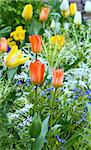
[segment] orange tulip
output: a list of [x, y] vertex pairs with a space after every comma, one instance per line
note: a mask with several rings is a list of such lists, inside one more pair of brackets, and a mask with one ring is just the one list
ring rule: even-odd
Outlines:
[[50, 10], [48, 7], [46, 7], [42, 9], [40, 15], [39, 20], [42, 21], [46, 21], [48, 17]]
[[64, 77], [64, 71], [59, 69], [55, 69], [57, 70], [53, 70], [52, 79], [52, 83], [55, 88], [62, 86]]
[[41, 35], [31, 35], [33, 36], [29, 36], [29, 40], [31, 44], [31, 48], [33, 52], [37, 54], [41, 52], [42, 50], [42, 39]]
[[44, 80], [44, 64], [43, 64], [38, 60], [34, 61], [36, 62], [31, 62], [30, 67], [30, 78], [31, 80], [35, 85], [42, 84]]
[[0, 53], [1, 51], [4, 52], [2, 51], [6, 52], [8, 50], [8, 46], [6, 38], [2, 37], [0, 40]]

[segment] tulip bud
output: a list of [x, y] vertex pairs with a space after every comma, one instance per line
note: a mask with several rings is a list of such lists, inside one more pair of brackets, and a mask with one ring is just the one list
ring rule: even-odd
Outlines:
[[77, 9], [77, 4], [75, 3], [71, 3], [70, 6], [70, 15], [72, 16], [76, 13]]
[[55, 69], [57, 70], [53, 70], [52, 79], [52, 83], [55, 89], [56, 88], [61, 87], [63, 84], [64, 75], [64, 71], [59, 69]]
[[50, 27], [53, 29], [55, 28], [55, 20], [52, 20]]
[[77, 11], [75, 14], [74, 19], [74, 23], [78, 25], [80, 25], [82, 22], [82, 16], [80, 11]]
[[8, 49], [8, 44], [6, 38], [2, 37], [0, 40], [0, 52], [6, 52]]
[[88, 13], [91, 12], [91, 1], [86, 1], [85, 4], [84, 11]]
[[68, 0], [63, 0], [60, 6], [60, 10], [63, 11], [68, 11], [69, 9], [69, 4]]
[[30, 132], [32, 138], [37, 138], [39, 135], [41, 131], [42, 125], [41, 120], [39, 114], [35, 113], [34, 117], [33, 118]]
[[22, 15], [22, 17], [26, 20], [30, 20], [32, 18], [33, 12], [33, 8], [31, 4], [27, 4], [24, 8]]

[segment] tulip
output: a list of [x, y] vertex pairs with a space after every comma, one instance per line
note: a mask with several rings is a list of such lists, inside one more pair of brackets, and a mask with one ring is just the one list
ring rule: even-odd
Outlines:
[[52, 83], [55, 89], [56, 88], [57, 88], [63, 85], [64, 73], [64, 71], [59, 69], [55, 69], [57, 70], [53, 70], [52, 79]]
[[73, 16], [74, 16], [75, 12], [76, 14], [77, 8], [77, 4], [75, 3], [71, 3], [70, 6], [70, 15]]
[[78, 25], [80, 25], [82, 22], [82, 16], [80, 11], [77, 11], [75, 14], [74, 19], [74, 23]]
[[33, 8], [31, 4], [27, 4], [24, 8], [22, 15], [23, 18], [28, 21], [29, 20], [32, 18], [33, 14]]
[[42, 39], [41, 35], [31, 35], [33, 36], [29, 36], [29, 40], [31, 44], [31, 48], [33, 52], [37, 54], [41, 52], [42, 50]]
[[30, 78], [31, 80], [35, 85], [42, 84], [44, 80], [44, 64], [43, 64], [38, 60], [34, 61], [36, 62], [31, 62], [30, 65]]
[[68, 11], [69, 9], [69, 4], [68, 0], [63, 0], [60, 6], [60, 10], [63, 12], [64, 11]]
[[48, 7], [46, 7], [42, 9], [40, 15], [39, 20], [42, 21], [46, 21], [48, 17], [50, 10]]
[[23, 55], [21, 50], [18, 50], [18, 46], [12, 46], [12, 47], [7, 57], [6, 56], [5, 65], [9, 68], [13, 68], [18, 66], [24, 63], [28, 60], [30, 59], [27, 57], [23, 58]]
[[88, 13], [91, 12], [91, 1], [86, 1], [85, 4], [84, 11]]
[[4, 52], [2, 51], [6, 52], [8, 50], [8, 46], [6, 38], [2, 37], [0, 40], [0, 52]]
[[56, 24], [55, 20], [52, 20], [51, 23], [50, 27], [51, 27], [54, 31]]

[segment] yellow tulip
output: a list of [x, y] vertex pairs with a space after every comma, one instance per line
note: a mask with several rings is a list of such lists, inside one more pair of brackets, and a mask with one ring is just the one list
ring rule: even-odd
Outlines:
[[70, 15], [73, 16], [74, 16], [75, 12], [76, 14], [77, 8], [77, 4], [75, 3], [71, 3], [70, 6]]
[[57, 45], [58, 47], [59, 48], [60, 48], [64, 45], [65, 41], [65, 37], [62, 35], [54, 35], [56, 36], [51, 36], [50, 39], [50, 43], [53, 45]]
[[22, 17], [26, 20], [30, 20], [32, 18], [33, 14], [33, 8], [31, 4], [27, 4], [24, 8], [22, 15]]
[[29, 57], [27, 57], [23, 58], [23, 55], [21, 50], [18, 50], [18, 46], [13, 46], [10, 51], [7, 57], [6, 56], [5, 65], [9, 68], [13, 68], [18, 66], [24, 63], [29, 60]]

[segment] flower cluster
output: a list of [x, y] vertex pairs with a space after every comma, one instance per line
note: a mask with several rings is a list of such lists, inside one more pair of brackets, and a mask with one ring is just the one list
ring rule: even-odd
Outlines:
[[24, 40], [25, 36], [25, 34], [26, 30], [23, 30], [22, 26], [17, 26], [19, 27], [16, 27], [15, 31], [14, 31], [10, 33], [10, 37], [12, 37], [15, 41], [19, 41], [22, 42]]
[[65, 41], [65, 37], [62, 35], [54, 35], [56, 36], [51, 36], [50, 38], [50, 42], [52, 45], [56, 45], [59, 49], [60, 48], [64, 45]]

